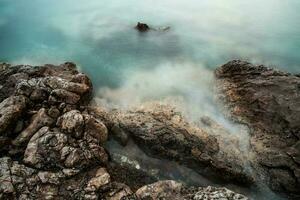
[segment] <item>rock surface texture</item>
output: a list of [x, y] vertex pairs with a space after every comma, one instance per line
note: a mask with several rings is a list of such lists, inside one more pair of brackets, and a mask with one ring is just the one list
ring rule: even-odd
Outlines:
[[246, 62], [236, 60], [228, 63], [216, 70], [216, 76], [218, 80], [218, 87], [220, 91], [220, 98], [228, 107], [234, 119], [249, 126], [251, 130], [251, 137], [250, 141], [252, 151], [256, 154], [254, 160], [256, 167], [260, 169], [272, 189], [276, 191], [298, 194], [300, 194], [300, 96], [300, 77], [298, 76], [278, 71], [262, 66], [256, 66]]
[[[160, 182], [145, 186], [135, 191], [123, 182], [137, 182], [144, 183], [145, 179], [138, 181], [138, 177], [147, 177], [143, 174], [139, 174], [129, 168], [112, 167], [109, 158], [109, 152], [105, 151], [104, 145], [110, 133], [117, 135], [124, 146], [129, 138], [126, 132], [130, 132], [137, 142], [146, 146], [154, 155], [178, 161], [184, 164], [191, 162], [194, 167], [198, 166], [214, 174], [222, 174], [226, 179], [235, 180], [240, 177], [247, 181], [252, 179], [246, 176], [243, 170], [243, 164], [235, 153], [229, 154], [222, 153], [218, 145], [217, 139], [208, 135], [200, 130], [194, 130], [174, 114], [169, 114], [146, 112], [126, 113], [121, 117], [118, 112], [108, 113], [99, 108], [93, 108], [88, 105], [92, 92], [92, 84], [87, 76], [78, 72], [74, 63], [66, 63], [59, 66], [48, 65], [35, 67], [23, 65], [17, 66], [11, 66], [7, 64], [0, 64], [0, 199], [105, 199], [109, 200], [132, 199], [243, 199], [247, 198], [225, 189], [209, 188], [188, 188], [179, 183], [172, 181]], [[174, 120], [180, 120], [177, 126]]]

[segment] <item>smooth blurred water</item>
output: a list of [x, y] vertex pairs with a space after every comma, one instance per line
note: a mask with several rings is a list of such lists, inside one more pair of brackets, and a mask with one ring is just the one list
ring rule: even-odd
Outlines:
[[[126, 73], [139, 69], [152, 69], [165, 62], [175, 62], [182, 61], [197, 64], [203, 64], [207, 68], [215, 68], [229, 60], [236, 58], [247, 59], [254, 62], [277, 66], [287, 71], [300, 73], [300, 0], [254, 0], [250, 1], [234, 0], [161, 0], [157, 1], [149, 0], [87, 0], [0, 0], [0, 60], [9, 62], [37, 64], [46, 63], [60, 63], [64, 61], [73, 61], [82, 66], [83, 71], [91, 75], [96, 86], [119, 86], [126, 78]], [[143, 21], [155, 27], [166, 26], [171, 26], [171, 30], [167, 32], [153, 32], [142, 35], [136, 32], [133, 28], [137, 21]]]
[[[190, 116], [194, 118], [204, 115], [209, 115], [224, 124], [223, 118], [213, 102], [213, 69], [232, 59], [245, 59], [255, 63], [270, 65], [294, 73], [300, 73], [300, 0], [254, 0], [250, 1], [238, 0], [142, 0], [40, 0], [0, 0], [0, 61], [8, 62], [16, 64], [43, 64], [48, 63], [59, 64], [66, 61], [72, 61], [78, 64], [82, 70], [91, 77], [95, 87], [96, 95], [108, 102], [123, 106], [135, 104], [145, 100], [159, 99], [169, 96], [178, 96], [183, 98]], [[155, 29], [166, 25], [172, 28], [168, 31], [152, 31], [141, 35], [133, 28], [138, 21], [146, 22]]]

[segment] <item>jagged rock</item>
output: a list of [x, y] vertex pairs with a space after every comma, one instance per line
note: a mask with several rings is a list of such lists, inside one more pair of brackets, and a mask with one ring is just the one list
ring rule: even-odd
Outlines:
[[244, 61], [234, 60], [222, 66], [216, 70], [216, 76], [218, 81], [219, 97], [225, 104], [230, 111], [232, 116], [235, 120], [248, 125], [251, 129], [251, 146], [256, 158], [254, 162], [258, 164], [257, 168], [263, 168], [266, 173], [264, 176], [268, 179], [269, 184], [273, 190], [300, 194], [300, 181], [299, 176], [295, 176], [300, 169], [299, 164], [299, 159], [300, 117], [300, 77], [287, 73], [271, 69], [261, 65], [257, 66]]

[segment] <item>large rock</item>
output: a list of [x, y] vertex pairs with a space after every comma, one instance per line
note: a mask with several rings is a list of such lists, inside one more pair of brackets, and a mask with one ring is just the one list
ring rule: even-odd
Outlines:
[[[143, 108], [126, 112], [112, 112], [113, 119], [118, 126], [118, 129], [124, 131], [131, 136], [136, 143], [150, 156], [173, 160], [194, 169], [199, 173], [215, 181], [222, 181], [235, 182], [245, 184], [253, 183], [254, 179], [249, 171], [247, 171], [247, 164], [238, 150], [237, 141], [228, 141], [227, 146], [231, 145], [230, 149], [221, 144], [223, 139], [209, 134], [202, 129], [188, 122], [172, 107], [164, 105], [152, 104]], [[112, 130], [115, 132], [113, 125]]]
[[256, 154], [254, 163], [258, 165], [258, 172], [263, 168], [264, 176], [273, 190], [300, 194], [300, 167], [299, 163], [300, 149], [299, 141], [300, 135], [300, 77], [295, 75], [271, 69], [261, 65], [256, 66], [244, 61], [234, 60], [222, 66], [216, 70], [216, 76], [218, 80], [218, 89], [221, 91], [219, 97], [225, 104], [230, 111], [232, 117], [237, 121], [248, 125], [251, 129], [251, 145], [252, 149]]

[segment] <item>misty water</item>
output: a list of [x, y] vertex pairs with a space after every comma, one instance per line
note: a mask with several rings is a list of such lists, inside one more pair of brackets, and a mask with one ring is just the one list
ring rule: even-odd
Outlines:
[[[240, 128], [228, 121], [220, 111], [214, 100], [214, 84], [213, 70], [228, 61], [234, 59], [242, 59], [276, 68], [293, 73], [300, 73], [300, 0], [254, 0], [250, 1], [238, 0], [142, 0], [38, 0], [0, 0], [0, 62], [7, 62], [15, 64], [29, 64], [36, 65], [48, 63], [59, 64], [68, 61], [74, 62], [92, 79], [96, 96], [101, 104], [125, 108], [150, 100], [170, 101], [170, 96], [179, 101], [188, 119], [196, 121], [203, 116], [208, 116], [221, 124], [228, 129], [230, 133], [240, 135]], [[138, 32], [133, 28], [138, 21], [145, 22], [155, 28], [170, 27], [169, 31], [152, 31], [142, 34]]]

